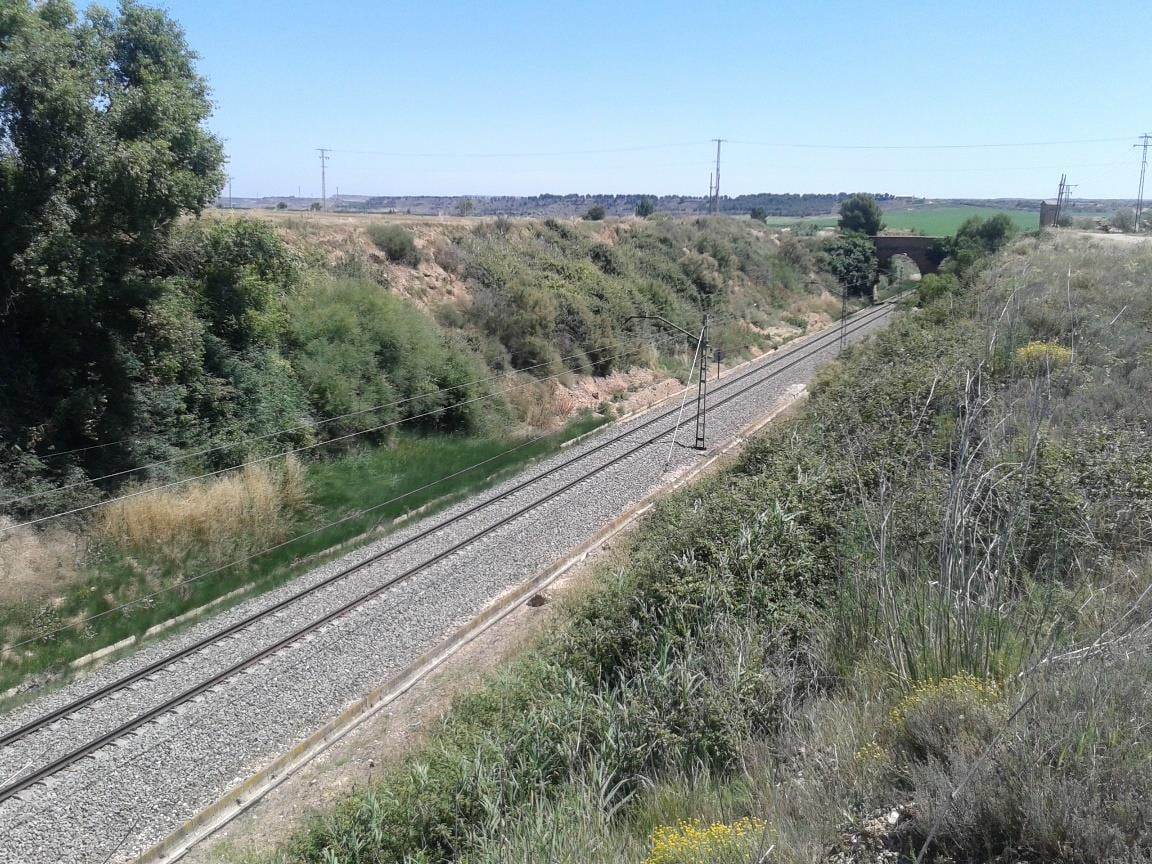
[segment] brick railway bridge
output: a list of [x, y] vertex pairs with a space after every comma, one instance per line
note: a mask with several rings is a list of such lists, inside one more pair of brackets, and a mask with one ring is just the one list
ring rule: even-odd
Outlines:
[[922, 274], [936, 273], [938, 266], [931, 253], [932, 247], [938, 241], [945, 238], [933, 236], [911, 235], [877, 235], [870, 238], [874, 243], [878, 261], [885, 265], [894, 255], [901, 254], [908, 256], [917, 266]]

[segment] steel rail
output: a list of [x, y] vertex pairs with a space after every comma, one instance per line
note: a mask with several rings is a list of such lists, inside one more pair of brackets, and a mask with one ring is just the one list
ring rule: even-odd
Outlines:
[[[464, 548], [659, 440], [669, 430], [663, 430], [549, 493], [348, 602], [233, 665], [35, 771], [0, 788], [1, 803], [213, 687], [386, 591]], [[16, 741], [230, 635], [312, 593], [498, 501], [505, 498], [554, 473], [676, 413], [672, 408], [566, 461], [421, 532], [331, 576], [326, 579], [156, 662], [8, 733], [0, 744]], [[714, 408], [722, 406], [825, 349], [828, 335], [838, 339], [839, 332], [825, 332], [766, 364], [750, 370], [725, 383], [719, 392], [767, 370], [768, 374], [714, 403]], [[886, 303], [857, 314], [851, 334], [892, 312]], [[776, 366], [779, 361], [788, 359], [787, 364]]]

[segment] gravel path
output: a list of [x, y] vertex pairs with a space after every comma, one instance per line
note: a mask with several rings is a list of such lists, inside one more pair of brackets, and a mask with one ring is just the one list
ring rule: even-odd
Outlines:
[[[154, 843], [276, 756], [296, 744], [349, 704], [480, 612], [493, 598], [563, 557], [616, 516], [702, 457], [688, 448], [676, 448], [670, 475], [661, 474], [669, 444], [666, 433], [661, 443], [645, 449], [383, 592], [380, 596], [0, 806], [0, 863], [99, 862], [127, 860]], [[0, 785], [109, 730], [199, 681], [485, 528], [656, 434], [665, 423], [638, 432], [321, 590], [286, 609], [0, 751]], [[316, 570], [291, 583], [162, 640], [1, 718], [2, 733], [121, 677], [375, 553], [517, 484], [522, 475]], [[837, 340], [830, 339], [821, 351], [716, 410], [708, 418], [709, 446], [718, 446], [773, 407], [791, 385], [808, 382], [818, 366], [836, 354]], [[609, 428], [529, 469], [531, 477], [649, 419], [651, 414]], [[817, 334], [757, 361], [766, 372], [822, 335]], [[884, 324], [881, 316], [848, 337], [855, 342]]]

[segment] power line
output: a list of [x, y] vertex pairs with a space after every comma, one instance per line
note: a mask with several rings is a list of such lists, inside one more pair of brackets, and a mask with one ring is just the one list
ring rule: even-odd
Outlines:
[[[554, 362], [565, 363], [585, 357], [590, 353], [603, 351], [620, 347], [632, 340], [623, 340], [593, 348], [579, 353], [562, 357], [557, 361], [546, 361], [529, 366], [411, 396], [388, 403], [381, 404], [317, 421], [313, 421], [181, 454], [168, 458], [61, 486], [0, 501], [0, 507], [62, 492], [139, 472], [193, 459], [286, 434], [320, 427], [331, 423], [404, 405], [419, 400], [495, 381], [550, 365]], [[129, 438], [72, 451], [49, 455], [58, 456], [71, 452], [108, 446], [133, 440]]]
[[731, 143], [757, 146], [802, 149], [863, 150], [923, 150], [1007, 148], [1020, 147], [1054, 146], [1092, 143], [1111, 143], [1131, 140], [1130, 136], [1116, 138], [1076, 139], [1049, 141], [978, 143], [950, 144], [906, 144], [890, 145], [868, 144], [838, 144], [764, 142], [741, 140], [736, 140]]
[[13, 649], [47, 638], [66, 630], [75, 629], [106, 616], [147, 602], [163, 594], [199, 581], [290, 545], [296, 542], [405, 499], [488, 464], [547, 438], [552, 433], [544, 433], [533, 438], [527, 439], [493, 456], [367, 508], [358, 509], [342, 517], [240, 558], [162, 588], [74, 622], [41, 632], [9, 647]]
[[[0, 534], [52, 520], [88, 511], [122, 501], [176, 487], [267, 462], [390, 428], [495, 397], [497, 393], [489, 393], [471, 399], [436, 408], [428, 411], [329, 439], [275, 453], [223, 468], [117, 496], [6, 526], [0, 526]], [[515, 385], [517, 388], [562, 377], [573, 370], [566, 370], [553, 375]], [[588, 364], [593, 366], [597, 363], [636, 353], [642, 348], [637, 348]], [[655, 342], [665, 337], [656, 337]]]

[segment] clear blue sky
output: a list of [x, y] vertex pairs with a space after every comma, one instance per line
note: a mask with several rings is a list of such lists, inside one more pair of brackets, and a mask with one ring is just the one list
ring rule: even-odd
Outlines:
[[[236, 195], [319, 194], [318, 146], [332, 147], [328, 190], [364, 194], [520, 194], [584, 192], [706, 193], [713, 149], [708, 139], [723, 136], [722, 193], [882, 190], [931, 197], [1052, 197], [1062, 170], [1083, 197], [1134, 197], [1139, 163], [1134, 136], [1152, 129], [1152, 11], [1139, 0], [1013, 0], [762, 2], [381, 2], [377, 0], [166, 0], [160, 3], [184, 26], [219, 106], [211, 124], [227, 144]], [[1109, 142], [974, 149], [821, 149], [778, 145], [914, 145], [1019, 143], [1120, 138]]]

